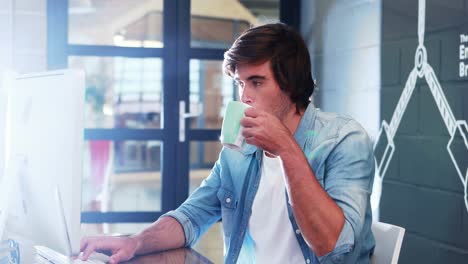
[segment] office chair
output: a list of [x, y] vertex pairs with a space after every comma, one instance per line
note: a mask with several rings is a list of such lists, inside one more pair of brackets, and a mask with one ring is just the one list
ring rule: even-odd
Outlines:
[[371, 227], [375, 238], [376, 244], [375, 248], [374, 253], [371, 257], [371, 264], [397, 264], [403, 239], [405, 233], [405, 229], [401, 227], [386, 223], [380, 222], [373, 222]]

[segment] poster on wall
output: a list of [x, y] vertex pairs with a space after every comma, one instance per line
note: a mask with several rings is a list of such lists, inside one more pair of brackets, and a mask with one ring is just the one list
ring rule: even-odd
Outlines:
[[[395, 148], [394, 138], [412, 95], [418, 79], [424, 79], [427, 83], [443, 120], [450, 137], [447, 147], [447, 152], [452, 161], [464, 190], [464, 197], [466, 209], [468, 213], [468, 191], [467, 187], [468, 167], [466, 161], [466, 157], [458, 157], [454, 139], [458, 138], [462, 140], [465, 146], [466, 153], [468, 153], [468, 126], [466, 120], [456, 118], [448, 101], [443, 88], [433, 68], [428, 60], [428, 54], [424, 42], [425, 28], [426, 0], [419, 0], [418, 5], [418, 27], [417, 32], [418, 40], [418, 44], [415, 50], [414, 66], [409, 73], [401, 95], [390, 120], [383, 120], [374, 148], [376, 151], [376, 169], [378, 173], [378, 177], [377, 181], [381, 184], [393, 156]], [[466, 34], [460, 32], [459, 61], [459, 78], [468, 77], [468, 29]]]
[[403, 227], [407, 230], [400, 257], [400, 263], [414, 263], [417, 258], [417, 263], [466, 263], [468, 256], [468, 163], [468, 0], [449, 0], [445, 1], [427, 0], [382, 0], [381, 117], [381, 127], [374, 145], [376, 160], [376, 172], [375, 183], [381, 194], [373, 202], [380, 205], [380, 221], [389, 222]]

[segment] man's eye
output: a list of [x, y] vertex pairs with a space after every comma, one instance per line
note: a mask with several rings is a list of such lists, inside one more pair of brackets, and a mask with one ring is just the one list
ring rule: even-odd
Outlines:
[[257, 87], [261, 85], [262, 83], [259, 81], [253, 81], [252, 83], [254, 87]]
[[235, 85], [241, 88], [243, 88], [244, 84], [241, 82], [235, 82]]

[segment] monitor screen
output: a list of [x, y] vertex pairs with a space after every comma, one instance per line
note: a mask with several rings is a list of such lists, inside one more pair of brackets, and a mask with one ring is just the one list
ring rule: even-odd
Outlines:
[[7, 182], [3, 181], [4, 170], [4, 166], [6, 158], [5, 143], [5, 135], [6, 113], [6, 108], [7, 96], [6, 91], [8, 75], [5, 71], [2, 71], [1, 77], [0, 90], [0, 238], [2, 237], [3, 229], [6, 218], [6, 207], [8, 203], [7, 199], [8, 197], [7, 191], [10, 189], [7, 185]]
[[[7, 97], [6, 92], [6, 88], [5, 88], [7, 84], [5, 78], [3, 78], [8, 76], [2, 73], [0, 77], [2, 81], [0, 84], [0, 157], [4, 157], [5, 153], [4, 142], [5, 138], [5, 133], [6, 113], [6, 101]], [[3, 168], [4, 170], [4, 158], [0, 158], [0, 182], [4, 173]]]
[[73, 254], [79, 253], [81, 200], [81, 179], [82, 175], [84, 100], [85, 81], [84, 72], [77, 70], [65, 70], [16, 76], [12, 78], [8, 88], [6, 135], [6, 151], [8, 158], [4, 177], [12, 178], [8, 214], [5, 229], [5, 235], [28, 239], [39, 245], [46, 246], [63, 254], [67, 254], [67, 246], [59, 227], [62, 223], [58, 216], [58, 209], [55, 197], [55, 187], [59, 187], [62, 194], [65, 215], [68, 226]]

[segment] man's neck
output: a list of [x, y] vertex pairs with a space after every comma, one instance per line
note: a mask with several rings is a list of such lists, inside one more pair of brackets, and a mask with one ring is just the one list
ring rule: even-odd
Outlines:
[[293, 136], [296, 131], [298, 127], [302, 117], [304, 115], [305, 109], [301, 109], [299, 113], [296, 112], [296, 108], [294, 105], [294, 108], [289, 111], [283, 119], [282, 121], [283, 123], [288, 129], [291, 133]]
[[[280, 119], [281, 121], [286, 127], [290, 132], [293, 136], [297, 129], [301, 120], [303, 115], [304, 115], [305, 109], [301, 109], [298, 114], [296, 110], [296, 106], [294, 104], [285, 115], [281, 118]], [[265, 151], [266, 156], [273, 158], [277, 156], [270, 153], [266, 152]]]

